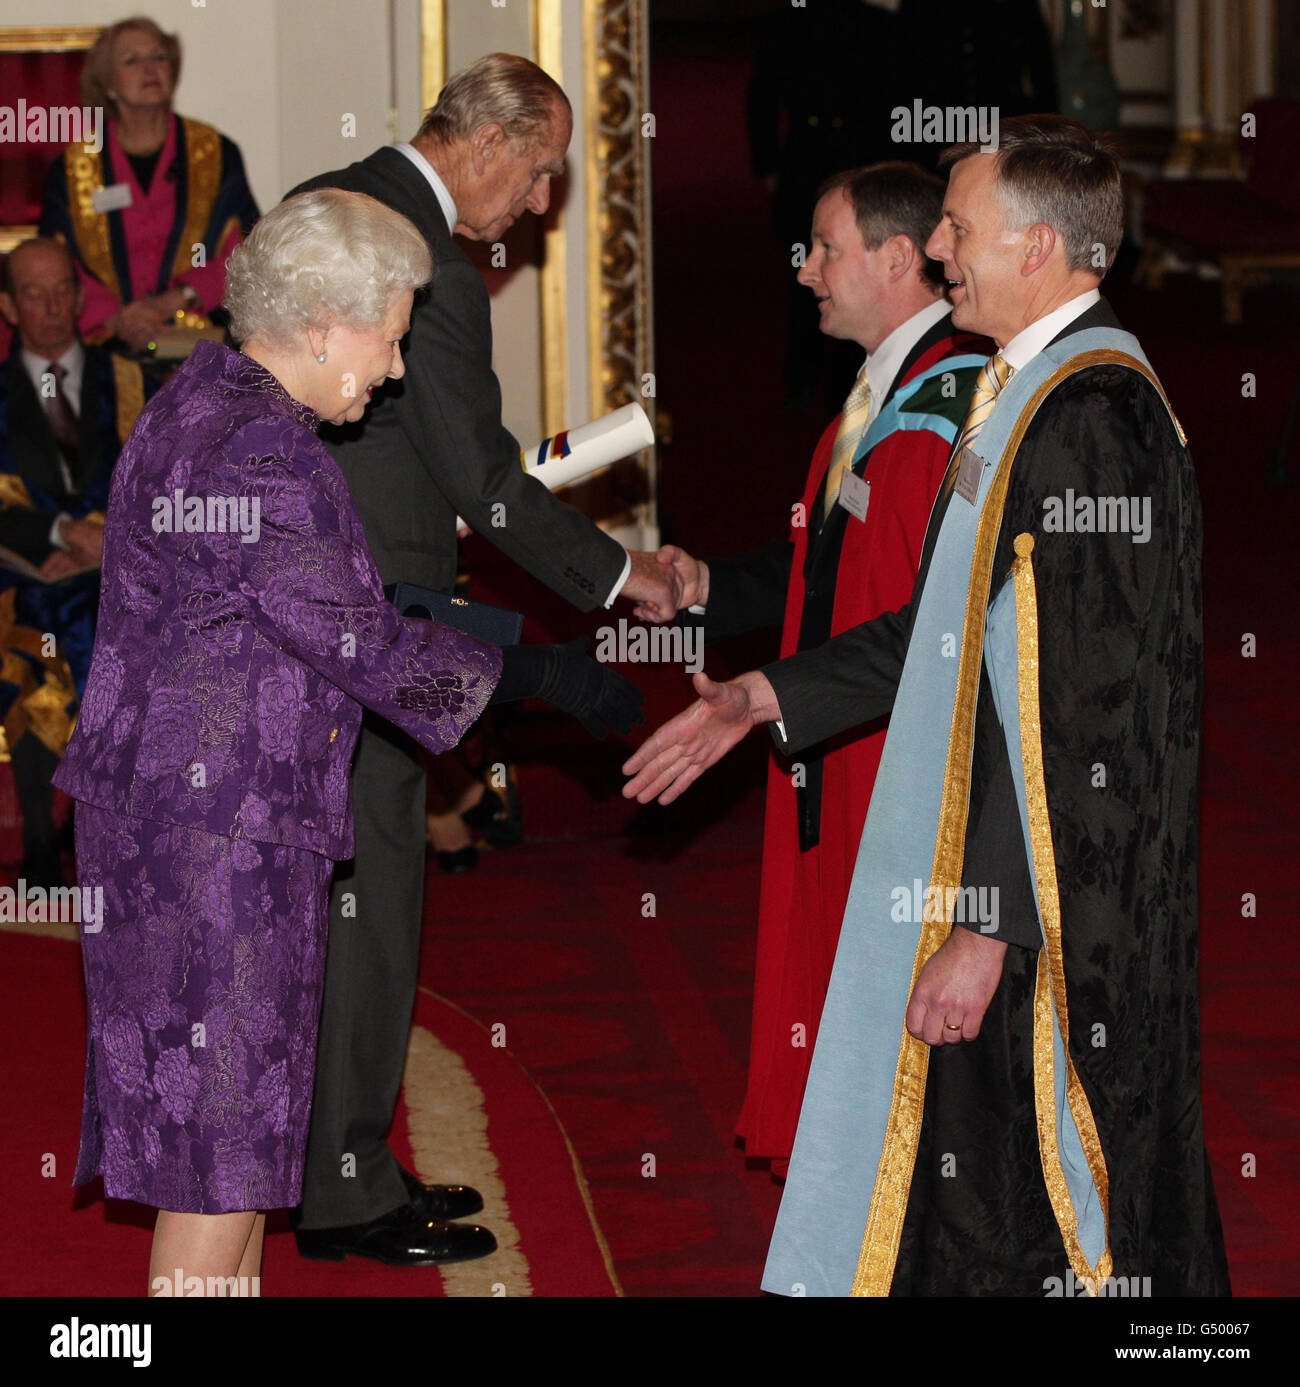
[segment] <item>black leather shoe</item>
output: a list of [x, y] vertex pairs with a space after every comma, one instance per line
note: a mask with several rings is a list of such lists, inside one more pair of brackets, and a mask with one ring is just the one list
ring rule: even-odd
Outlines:
[[424, 1184], [412, 1173], [399, 1166], [400, 1173], [415, 1205], [420, 1208], [426, 1218], [447, 1221], [463, 1218], [481, 1211], [485, 1205], [480, 1192], [471, 1187], [460, 1185]]
[[490, 1231], [478, 1225], [455, 1223], [426, 1218], [414, 1204], [405, 1204], [388, 1214], [363, 1225], [320, 1230], [296, 1230], [296, 1238], [299, 1255], [316, 1260], [344, 1261], [349, 1255], [362, 1255], [392, 1266], [419, 1266], [460, 1262], [487, 1256], [496, 1250], [498, 1244]]

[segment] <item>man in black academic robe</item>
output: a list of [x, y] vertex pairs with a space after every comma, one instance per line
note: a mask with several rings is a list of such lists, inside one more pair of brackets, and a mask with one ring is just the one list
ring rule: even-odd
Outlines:
[[[1039, 700], [1046, 800], [1059, 887], [1062, 950], [1070, 1020], [1068, 1048], [1096, 1124], [1109, 1190], [1108, 1238], [1114, 1277], [1149, 1278], [1152, 1295], [1226, 1295], [1228, 1270], [1202, 1129], [1197, 999], [1196, 818], [1201, 692], [1200, 511], [1191, 459], [1157, 389], [1144, 374], [1099, 360], [1052, 389], [1031, 420], [1015, 458], [992, 566], [990, 607], [1009, 578], [1016, 535], [1032, 535], [1037, 605]], [[906, 1012], [906, 1031], [931, 1046], [924, 1111], [889, 1290], [891, 1294], [1041, 1296], [1069, 1281], [1062, 1231], [1046, 1190], [1034, 1098], [1033, 1006], [1041, 936], [1020, 816], [1007, 743], [984, 672], [976, 709], [961, 885], [998, 888], [998, 930], [958, 926], [920, 968]], [[946, 266], [957, 326], [993, 337], [1011, 369], [1025, 369], [1043, 347], [1117, 322], [1098, 292], [1091, 251], [1101, 245], [1108, 266], [1123, 230], [1118, 169], [1085, 128], [1056, 116], [1005, 122], [997, 156], [958, 146], [943, 219], [926, 249]], [[702, 701], [655, 734], [629, 763], [629, 795], [674, 797], [758, 722], [775, 722], [778, 746], [791, 753], [891, 709], [904, 661], [943, 659], [943, 651], [909, 651], [909, 640], [947, 509], [967, 502], [947, 485], [931, 521], [910, 605], [724, 686], [695, 677]], [[1147, 498], [1147, 532], [1063, 532], [1059, 505], [1070, 496]], [[1054, 203], [1036, 203], [1033, 179], [1060, 183]], [[824, 1119], [805, 1102], [800, 1132]]]

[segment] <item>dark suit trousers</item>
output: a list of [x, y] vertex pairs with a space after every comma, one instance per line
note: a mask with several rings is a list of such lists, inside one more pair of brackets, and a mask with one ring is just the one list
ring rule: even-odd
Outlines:
[[338, 864], [332, 888], [325, 986], [301, 1209], [295, 1223], [305, 1230], [368, 1223], [409, 1200], [396, 1160], [385, 1141], [400, 1087], [417, 981], [425, 867], [425, 778], [414, 743], [385, 722], [366, 713], [351, 774], [356, 847], [354, 862]]

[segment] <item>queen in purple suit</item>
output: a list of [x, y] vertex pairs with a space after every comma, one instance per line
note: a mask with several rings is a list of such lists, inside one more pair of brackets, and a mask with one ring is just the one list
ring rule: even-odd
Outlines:
[[[431, 276], [423, 237], [400, 215], [360, 194], [329, 190], [292, 197], [265, 217], [230, 262], [226, 302], [242, 352], [203, 342], [139, 418], [115, 471], [105, 530], [101, 619], [78, 726], [54, 781], [75, 799], [79, 883], [103, 893], [98, 932], [82, 931], [90, 1027], [77, 1184], [102, 1174], [106, 1194], [158, 1208], [149, 1280], [153, 1292], [180, 1293], [171, 1278], [257, 1276], [265, 1210], [299, 1202], [325, 958], [328, 886], [334, 861], [352, 855], [348, 770], [364, 704], [437, 753], [456, 744], [483, 709], [502, 675], [502, 651], [449, 628], [402, 617], [387, 603], [344, 479], [314, 431], [321, 422], [359, 421], [372, 391], [404, 373], [399, 341], [407, 329], [414, 291]], [[612, 675], [586, 668], [584, 710], [610, 697]], [[507, 697], [548, 691], [527, 678]]]

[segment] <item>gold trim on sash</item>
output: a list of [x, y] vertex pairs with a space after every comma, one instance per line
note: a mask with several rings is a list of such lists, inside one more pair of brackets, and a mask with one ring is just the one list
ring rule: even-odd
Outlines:
[[1065, 1049], [1067, 1097], [1108, 1229], [1109, 1207], [1108, 1171], [1093, 1115], [1069, 1051], [1068, 1009], [1061, 942], [1061, 909], [1045, 782], [1041, 735], [1036, 587], [1032, 568], [1033, 535], [1023, 532], [1014, 541], [1016, 557], [1012, 566], [1015, 596], [1020, 734], [1030, 841], [1045, 943], [1039, 954], [1034, 1003], [1033, 1070], [1039, 1143], [1046, 1187], [1072, 1268], [1092, 1296], [1114, 1269], [1108, 1244], [1094, 1269], [1078, 1241], [1078, 1221], [1061, 1164], [1057, 1140], [1053, 1005]]
[[111, 358], [116, 396], [116, 419], [115, 424], [119, 442], [124, 444], [128, 435], [144, 405], [144, 390], [143, 375], [139, 365], [114, 353]]
[[[190, 118], [180, 117], [184, 131], [187, 168], [187, 203], [186, 220], [178, 243], [172, 270], [173, 279], [194, 269], [192, 262], [193, 247], [204, 242], [204, 235], [220, 185], [221, 165], [221, 136], [215, 128]], [[216, 305], [204, 305], [210, 309]]]
[[102, 156], [84, 145], [70, 143], [65, 152], [69, 215], [76, 241], [75, 250], [86, 267], [120, 302], [122, 293], [113, 261], [109, 231], [108, 214], [96, 212], [93, 203], [93, 193], [103, 187]]
[[[1116, 364], [1135, 370], [1151, 382], [1162, 398], [1184, 447], [1187, 438], [1159, 382], [1145, 365], [1124, 351], [1106, 348], [1081, 353], [1062, 364], [1040, 385], [1021, 411], [989, 488], [977, 527], [958, 666], [957, 684], [930, 884], [912, 972], [909, 996], [922, 968], [951, 932], [950, 912], [961, 882], [969, 801], [969, 782], [985, 623], [993, 563], [1011, 471], [1021, 442], [1040, 405], [1068, 377], [1093, 365]], [[893, 1095], [852, 1291], [853, 1296], [886, 1296], [891, 1286], [909, 1197], [924, 1109], [929, 1047], [909, 1034], [904, 1025], [896, 1065]], [[1094, 1141], [1098, 1138], [1081, 1087], [1079, 1092]], [[1106, 1175], [1098, 1140], [1096, 1154]], [[934, 918], [936, 905], [944, 918]]]

